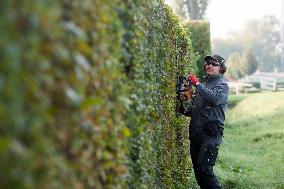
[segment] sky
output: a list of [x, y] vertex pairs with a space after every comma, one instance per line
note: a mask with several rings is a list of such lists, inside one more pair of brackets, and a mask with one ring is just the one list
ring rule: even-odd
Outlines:
[[240, 31], [243, 27], [246, 21], [250, 19], [259, 19], [266, 15], [270, 14], [274, 14], [281, 21], [281, 0], [211, 0], [211, 1], [207, 9], [206, 16], [210, 23], [211, 33], [211, 38], [221, 38], [225, 37], [231, 31]]
[[[243, 27], [246, 21], [252, 19], [259, 19], [268, 14], [274, 14], [281, 22], [281, 1], [284, 3], [284, 0], [216, 0], [210, 0], [210, 4], [207, 8], [206, 17], [208, 21], [209, 19], [211, 31], [211, 38], [224, 38], [231, 31], [240, 31]], [[165, 0], [166, 3], [172, 5], [173, 0]]]

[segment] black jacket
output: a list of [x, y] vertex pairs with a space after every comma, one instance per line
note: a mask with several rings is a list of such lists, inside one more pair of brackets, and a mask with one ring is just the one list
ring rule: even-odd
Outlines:
[[225, 112], [227, 107], [228, 91], [228, 84], [221, 75], [215, 77], [207, 78], [205, 83], [197, 85], [195, 94], [192, 101], [192, 105], [188, 112], [184, 114], [191, 117], [190, 126], [190, 138], [200, 137], [204, 129], [204, 125], [209, 122], [217, 122], [222, 129], [223, 129], [225, 118]]

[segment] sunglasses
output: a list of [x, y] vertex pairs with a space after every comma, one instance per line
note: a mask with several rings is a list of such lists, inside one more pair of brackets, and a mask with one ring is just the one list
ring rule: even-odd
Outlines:
[[206, 62], [205, 65], [209, 66], [210, 64], [215, 67], [220, 66], [221, 66], [221, 64], [213, 62]]

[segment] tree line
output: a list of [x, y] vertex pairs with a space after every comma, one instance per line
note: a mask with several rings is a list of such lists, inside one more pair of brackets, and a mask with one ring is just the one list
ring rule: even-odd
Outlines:
[[239, 78], [245, 75], [250, 74], [257, 70], [271, 72], [275, 70], [281, 70], [281, 51], [280, 28], [280, 21], [273, 15], [267, 15], [260, 19], [249, 20], [241, 31], [237, 32], [232, 32], [228, 34], [228, 37], [224, 38], [217, 38], [212, 40], [212, 45], [213, 51], [227, 57], [229, 69], [227, 77], [235, 79]]

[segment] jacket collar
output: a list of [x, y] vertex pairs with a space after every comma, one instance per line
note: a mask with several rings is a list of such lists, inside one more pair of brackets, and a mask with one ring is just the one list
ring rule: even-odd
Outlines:
[[205, 77], [205, 81], [208, 82], [214, 81], [219, 79], [222, 78], [222, 75], [220, 74], [216, 76], [212, 76], [206, 75]]

